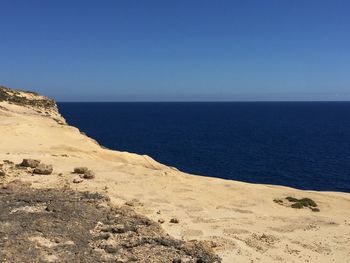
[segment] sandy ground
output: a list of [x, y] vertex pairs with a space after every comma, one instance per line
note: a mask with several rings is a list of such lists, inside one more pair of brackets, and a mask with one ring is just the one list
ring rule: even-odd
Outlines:
[[[39, 159], [44, 163], [53, 165], [55, 171], [50, 175], [35, 175], [19, 173], [13, 170], [4, 171], [9, 175], [6, 180], [19, 179], [30, 182], [37, 188], [56, 187], [68, 187], [72, 189], [95, 191], [107, 194], [116, 205], [131, 202], [136, 211], [156, 221], [163, 219], [162, 227], [174, 237], [186, 240], [210, 240], [224, 262], [350, 262], [350, 193], [303, 191], [286, 187], [245, 183], [186, 174], [158, 163], [150, 157], [105, 149], [101, 147], [92, 139], [80, 133], [77, 128], [61, 124], [65, 122], [55, 113], [43, 113], [21, 106], [0, 101], [0, 165], [5, 159], [19, 164], [23, 158]], [[312, 198], [318, 205], [320, 212], [313, 212], [310, 208], [296, 209], [276, 203], [274, 199], [284, 199], [288, 196], [299, 198]], [[75, 184], [71, 181], [79, 176], [71, 172], [78, 166], [86, 166], [96, 172], [96, 178]], [[178, 224], [169, 223], [170, 219], [175, 217], [179, 220]]]

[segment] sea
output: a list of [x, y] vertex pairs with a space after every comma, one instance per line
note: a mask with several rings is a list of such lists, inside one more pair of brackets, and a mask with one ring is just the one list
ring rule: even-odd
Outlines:
[[58, 104], [59, 110], [69, 124], [77, 127], [105, 147], [116, 150], [148, 155], [162, 163], [192, 174], [263, 184], [282, 185], [300, 189], [350, 192], [350, 102], [102, 102], [86, 102], [82, 103], [64, 102]]

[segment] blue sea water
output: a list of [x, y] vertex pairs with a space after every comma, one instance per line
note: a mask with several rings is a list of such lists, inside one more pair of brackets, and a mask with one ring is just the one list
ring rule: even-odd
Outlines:
[[283, 185], [303, 189], [338, 191], [350, 192], [350, 102], [213, 102], [199, 103], [58, 103], [59, 109], [70, 125], [74, 125], [106, 147], [117, 150], [149, 155], [158, 161], [190, 173], [255, 183]]

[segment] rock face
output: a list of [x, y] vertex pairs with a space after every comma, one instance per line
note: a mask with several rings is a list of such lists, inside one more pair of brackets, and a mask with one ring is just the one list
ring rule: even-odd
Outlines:
[[52, 173], [53, 172], [53, 168], [52, 165], [49, 165], [43, 164], [42, 163], [40, 164], [34, 169], [33, 173], [35, 174], [48, 175]]
[[35, 168], [40, 164], [40, 160], [30, 159], [23, 159], [22, 164], [21, 162], [20, 166], [25, 167]]

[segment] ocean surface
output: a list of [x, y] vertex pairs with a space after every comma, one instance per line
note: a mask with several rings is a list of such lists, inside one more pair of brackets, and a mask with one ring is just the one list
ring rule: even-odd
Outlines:
[[148, 155], [160, 162], [190, 173], [254, 183], [281, 185], [304, 189], [350, 192], [350, 102], [224, 102], [220, 103], [208, 102], [198, 103], [58, 103], [59, 109], [70, 125], [75, 126], [108, 148]]

